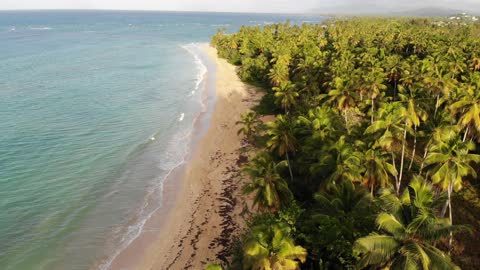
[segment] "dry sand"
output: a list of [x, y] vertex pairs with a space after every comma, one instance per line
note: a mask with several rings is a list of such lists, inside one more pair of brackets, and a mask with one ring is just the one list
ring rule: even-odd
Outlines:
[[[216, 65], [216, 82], [206, 82], [215, 84], [216, 102], [207, 134], [201, 139], [184, 171], [183, 181], [176, 183], [176, 196], [165, 221], [165, 215], [159, 214], [164, 220], [160, 230], [148, 230], [117, 258], [112, 265], [111, 269], [190, 269], [201, 270], [210, 262], [225, 262], [233, 239], [244, 225], [244, 219], [240, 216], [246, 205], [240, 189], [243, 184], [239, 175], [239, 165], [247, 159], [242, 153], [241, 149], [245, 147], [242, 142], [242, 137], [236, 134], [239, 127], [234, 124], [240, 120], [240, 115], [244, 113], [257, 103], [260, 95], [254, 87], [245, 84], [239, 80], [235, 68], [224, 60], [217, 57], [216, 50], [208, 45], [201, 47]], [[151, 228], [155, 226], [147, 224], [144, 228]], [[155, 225], [155, 220], [149, 222]]]

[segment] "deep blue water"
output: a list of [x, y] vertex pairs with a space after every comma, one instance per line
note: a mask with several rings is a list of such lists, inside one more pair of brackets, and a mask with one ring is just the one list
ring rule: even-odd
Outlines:
[[145, 217], [160, 205], [163, 181], [170, 171], [183, 162], [189, 150], [194, 120], [205, 107], [202, 101], [202, 78], [207, 68], [202, 63], [196, 43], [208, 42], [210, 37], [221, 26], [233, 31], [244, 25], [262, 25], [289, 19], [294, 23], [318, 21], [322, 18], [307, 16], [247, 14], [82, 11], [0, 12], [0, 269], [87, 269], [100, 260], [108, 258], [137, 235]]

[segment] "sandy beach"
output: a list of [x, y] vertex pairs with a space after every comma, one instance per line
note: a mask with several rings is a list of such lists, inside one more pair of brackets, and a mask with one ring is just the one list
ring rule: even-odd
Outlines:
[[[247, 204], [240, 195], [243, 183], [239, 175], [239, 165], [247, 159], [242, 153], [242, 137], [236, 134], [239, 127], [234, 124], [240, 120], [240, 115], [247, 111], [257, 103], [260, 95], [254, 87], [244, 84], [238, 77], [234, 66], [217, 57], [216, 50], [208, 45], [202, 45], [202, 49], [216, 65], [216, 79], [215, 83], [216, 102], [208, 131], [195, 147], [191, 159], [178, 177], [184, 178], [182, 181], [168, 184], [164, 193], [168, 193], [170, 189], [176, 194], [167, 213], [157, 213], [145, 226], [145, 232], [128, 248], [122, 252], [112, 264], [110, 269], [202, 269], [210, 262], [224, 262], [228, 260], [227, 251], [236, 235], [245, 224], [241, 214]], [[162, 229], [154, 230], [155, 226]]]

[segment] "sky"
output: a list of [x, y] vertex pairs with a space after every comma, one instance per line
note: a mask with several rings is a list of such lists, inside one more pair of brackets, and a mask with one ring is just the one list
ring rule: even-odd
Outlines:
[[380, 13], [411, 10], [428, 7], [438, 7], [469, 11], [480, 12], [480, 0], [0, 0], [0, 10], [25, 9], [107, 9], [130, 10], [161, 10], [194, 11], [263, 12], [299, 13]]

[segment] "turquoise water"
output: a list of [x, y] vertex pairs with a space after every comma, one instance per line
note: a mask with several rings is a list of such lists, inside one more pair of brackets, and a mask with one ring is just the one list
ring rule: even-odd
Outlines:
[[146, 217], [161, 205], [162, 183], [171, 170], [183, 163], [190, 147], [194, 121], [210, 104], [204, 102], [203, 88], [206, 69], [196, 43], [207, 42], [220, 26], [234, 32], [241, 24], [260, 25], [290, 19], [294, 23], [320, 20], [316, 17], [275, 15], [137, 12], [63, 12], [0, 12], [0, 269], [88, 269], [99, 261], [108, 261], [119, 248], [128, 244], [141, 230]]

